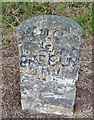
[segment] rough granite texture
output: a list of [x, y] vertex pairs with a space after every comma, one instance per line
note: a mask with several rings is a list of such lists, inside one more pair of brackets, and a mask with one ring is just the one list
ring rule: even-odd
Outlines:
[[34, 114], [39, 113], [54, 114], [63, 115], [67, 115], [69, 116], [73, 114], [75, 100], [76, 92], [76, 88], [75, 84], [78, 79], [78, 74], [80, 58], [80, 51], [83, 41], [83, 35], [81, 27], [74, 21], [71, 19], [67, 17], [56, 16], [50, 15], [40, 15], [42, 16], [31, 17], [23, 22], [19, 27], [17, 31], [18, 41], [19, 54], [20, 60], [19, 65], [20, 63], [20, 81], [21, 97], [22, 109], [31, 111]]

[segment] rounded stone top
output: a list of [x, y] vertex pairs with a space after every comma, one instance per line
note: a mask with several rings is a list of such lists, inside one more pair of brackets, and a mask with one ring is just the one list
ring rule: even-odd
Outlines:
[[[73, 67], [79, 63], [79, 51], [81, 46], [83, 42], [83, 31], [79, 24], [73, 20], [67, 17], [62, 16], [50, 15], [41, 15], [37, 16], [31, 17], [22, 22], [17, 31], [18, 40], [18, 44], [20, 47], [20, 55], [24, 55], [29, 57], [33, 55], [37, 55], [37, 54], [41, 53], [43, 58], [43, 54], [48, 55], [57, 56], [59, 55], [60, 57], [58, 58], [61, 63], [62, 61], [62, 65], [70, 66], [69, 68]], [[57, 58], [52, 58], [55, 59], [50, 61], [53, 61]], [[51, 65], [55, 65], [54, 63], [52, 64], [51, 62]], [[49, 61], [48, 64], [50, 64]], [[49, 56], [48, 58], [50, 59]], [[71, 60], [72, 59], [74, 60]]]
[[[63, 36], [63, 39], [66, 35], [68, 39], [68, 36], [72, 38], [73, 41], [74, 36], [78, 41], [80, 45], [83, 41], [83, 31], [80, 25], [76, 22], [70, 18], [62, 16], [50, 15], [40, 15], [38, 16], [30, 17], [22, 22], [19, 27], [17, 31], [19, 37], [38, 37], [39, 39], [39, 36], [43, 38], [44, 37], [50, 36], [51, 37], [56, 37], [58, 36], [61, 40]], [[78, 36], [79, 38], [78, 40], [77, 38]], [[75, 36], [76, 34], [76, 37]]]

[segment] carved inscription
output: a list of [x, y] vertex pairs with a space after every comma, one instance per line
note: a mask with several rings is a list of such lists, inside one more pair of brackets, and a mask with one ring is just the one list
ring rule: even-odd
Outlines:
[[[33, 34], [32, 38], [33, 37], [38, 35], [41, 38], [42, 35], [45, 36], [43, 41], [40, 40], [40, 44], [38, 41], [38, 43], [33, 41], [31, 42], [26, 42], [25, 40], [25, 43], [22, 47], [21, 49], [25, 51], [21, 54], [20, 62], [20, 66], [22, 67], [26, 67], [26, 66], [32, 71], [31, 74], [34, 75], [42, 74], [47, 75], [55, 75], [59, 76], [59, 74], [62, 78], [63, 72], [65, 70], [61, 70], [66, 66], [68, 67], [69, 65], [71, 68], [71, 69], [76, 65], [78, 64], [79, 60], [79, 55], [78, 50], [74, 45], [72, 49], [68, 49], [68, 45], [63, 47], [64, 46], [60, 45], [59, 44], [60, 41], [62, 45], [63, 40], [62, 39], [64, 37], [69, 40], [78, 39], [79, 41], [79, 37], [78, 36], [71, 33], [71, 36], [67, 34], [62, 34], [64, 33], [60, 30], [56, 30], [52, 31], [51, 37], [49, 33], [50, 30], [46, 28], [44, 29], [38, 29], [37, 25], [36, 27], [35, 25], [32, 34]], [[35, 47], [36, 48], [32, 48], [34, 50], [32, 54], [30, 54], [30, 50], [29, 52], [25, 52], [28, 51], [30, 48], [31, 50], [31, 47]], [[58, 38], [58, 37], [60, 34], [61, 38]], [[37, 66], [41, 69], [36, 68]], [[68, 30], [67, 32], [72, 32]], [[69, 42], [68, 44], [70, 45]], [[25, 53], [27, 54], [24, 54]]]

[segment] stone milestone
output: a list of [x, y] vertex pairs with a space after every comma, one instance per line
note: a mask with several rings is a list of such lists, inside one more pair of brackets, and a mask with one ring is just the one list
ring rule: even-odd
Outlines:
[[20, 81], [21, 97], [22, 109], [31, 111], [31, 112], [35, 114], [38, 113], [55, 114], [62, 115], [72, 115], [74, 106], [76, 93], [76, 89], [75, 82], [76, 82], [78, 78], [78, 74], [80, 58], [80, 49], [82, 45], [83, 41], [83, 37], [82, 28], [73, 20], [67, 17], [51, 15], [41, 15], [39, 16], [31, 17], [24, 21], [22, 23], [18, 28], [17, 30], [18, 42], [20, 66]]

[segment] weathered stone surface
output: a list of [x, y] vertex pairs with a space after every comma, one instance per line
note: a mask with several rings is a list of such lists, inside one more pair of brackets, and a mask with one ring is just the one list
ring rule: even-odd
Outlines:
[[20, 72], [21, 84], [20, 82], [21, 90], [21, 96], [22, 108], [30, 110], [33, 113], [45, 113], [65, 115], [71, 115], [73, 112], [73, 108], [75, 100], [76, 91], [75, 82], [76, 82], [78, 78], [78, 74], [80, 58], [80, 49], [83, 42], [82, 34], [82, 30], [80, 26], [74, 21], [66, 17], [58, 16], [47, 15], [43, 15], [41, 16], [31, 17], [23, 22], [19, 27], [17, 31], [18, 39], [18, 44], [20, 60]]

